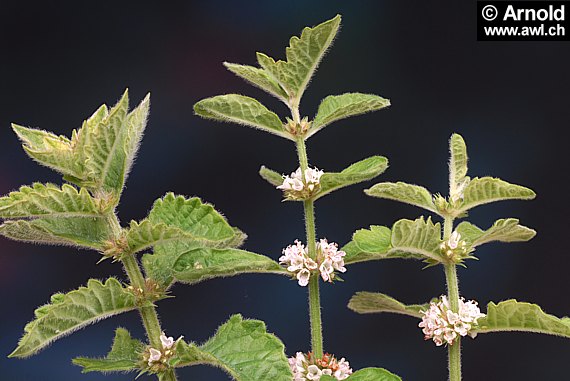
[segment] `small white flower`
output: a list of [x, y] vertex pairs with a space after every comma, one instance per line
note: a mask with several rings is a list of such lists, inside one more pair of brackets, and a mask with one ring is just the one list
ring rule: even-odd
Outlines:
[[174, 345], [175, 341], [173, 338], [174, 337], [167, 337], [165, 333], [163, 331], [160, 336], [160, 339], [163, 349], [169, 349]]
[[298, 284], [303, 287], [307, 286], [309, 282], [310, 276], [311, 275], [310, 271], [306, 269], [303, 269], [298, 272], [296, 277], [298, 280]]
[[426, 340], [432, 339], [437, 346], [445, 344], [452, 345], [458, 336], [470, 336], [474, 338], [477, 334], [471, 330], [477, 326], [477, 320], [485, 316], [479, 309], [476, 301], [467, 301], [466, 303], [462, 297], [459, 301], [459, 308], [457, 313], [452, 311], [447, 297], [442, 296], [438, 302], [431, 302], [428, 310], [423, 313], [422, 321], [417, 325], [422, 328]]
[[318, 365], [309, 365], [307, 369], [307, 373], [306, 376], [307, 380], [320, 380], [320, 379], [322, 375], [322, 371], [316, 366]]
[[347, 271], [344, 265], [344, 261], [343, 257], [347, 254], [343, 251], [339, 251], [337, 244], [333, 242], [329, 243], [326, 239], [320, 239], [317, 245], [317, 257], [321, 259], [321, 264], [319, 268], [322, 279], [327, 282], [332, 282], [334, 278], [334, 274], [335, 270], [343, 273]]
[[324, 171], [313, 168], [307, 168], [304, 173], [304, 179], [302, 169], [298, 168], [295, 172], [293, 172], [288, 176], [284, 176], [282, 185], [277, 186], [277, 189], [283, 190], [289, 199], [305, 199], [311, 196], [314, 191], [318, 188], [321, 176], [324, 174]]
[[156, 349], [151, 347], [149, 350], [149, 354], [148, 365], [151, 366], [152, 366], [153, 363], [158, 361], [161, 359], [162, 353], [162, 352]]
[[455, 249], [458, 247], [461, 237], [460, 233], [459, 233], [456, 231], [454, 231], [451, 235], [448, 241], [448, 245], [450, 249]]

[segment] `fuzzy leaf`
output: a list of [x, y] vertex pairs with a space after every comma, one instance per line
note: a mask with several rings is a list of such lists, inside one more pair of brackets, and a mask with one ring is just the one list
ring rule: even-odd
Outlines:
[[278, 338], [271, 334], [267, 333], [265, 325], [262, 321], [254, 320], [245, 320], [239, 315], [234, 315], [224, 324], [220, 327], [215, 335], [203, 345], [199, 346], [179, 341], [176, 347], [176, 354], [170, 361], [170, 365], [174, 367], [182, 367], [203, 364], [207, 364], [221, 368], [237, 381], [290, 381], [292, 376], [284, 350], [284, 346]]
[[8, 357], [24, 358], [33, 355], [54, 341], [78, 330], [85, 326], [114, 315], [135, 309], [136, 304], [134, 295], [127, 290], [115, 278], [110, 278], [104, 284], [97, 280], [90, 279], [86, 287], [82, 287], [66, 294], [55, 294], [51, 299], [51, 303], [38, 308], [35, 312], [35, 319], [24, 327], [25, 332], [17, 347]]
[[494, 241], [505, 242], [523, 242], [531, 239], [537, 234], [534, 230], [518, 224], [519, 220], [514, 218], [509, 218], [507, 219], [501, 219], [496, 221], [493, 226], [485, 231], [470, 223], [465, 221], [460, 223], [455, 229], [461, 234], [461, 237], [471, 244], [472, 248], [482, 244]]
[[153, 223], [148, 220], [144, 220], [139, 223], [132, 221], [126, 236], [129, 253], [135, 253], [157, 245], [162, 245], [174, 242], [180, 242], [193, 243], [202, 247], [223, 247], [233, 243], [235, 240], [235, 235], [225, 240], [213, 240], [192, 234], [177, 227], [170, 226], [164, 223]]
[[348, 308], [360, 314], [389, 312], [392, 313], [407, 315], [420, 318], [422, 317], [421, 311], [425, 311], [429, 308], [429, 304], [413, 305], [406, 305], [387, 295], [379, 293], [365, 292], [358, 292], [349, 300]]
[[377, 95], [357, 93], [347, 93], [342, 95], [328, 96], [320, 103], [317, 114], [312, 122], [311, 127], [308, 133], [307, 138], [313, 135], [326, 126], [336, 121], [349, 117], [363, 114], [369, 112], [375, 111], [390, 106], [390, 101]]
[[474, 178], [468, 183], [464, 190], [463, 202], [456, 214], [461, 214], [468, 210], [477, 206], [497, 201], [517, 199], [524, 200], [529, 200], [535, 198], [535, 192], [528, 188], [519, 185], [511, 184], [498, 178], [486, 177], [481, 178]]
[[385, 171], [388, 166], [388, 161], [385, 157], [379, 156], [373, 156], [353, 164], [339, 173], [327, 173], [323, 174], [320, 180], [320, 190], [315, 197], [315, 200], [333, 191], [350, 185], [369, 180], [379, 175]]
[[137, 369], [140, 361], [140, 357], [144, 350], [144, 345], [141, 341], [131, 338], [130, 334], [126, 329], [118, 328], [115, 333], [115, 336], [111, 350], [105, 358], [94, 358], [80, 357], [73, 359], [73, 363], [83, 368], [82, 373], [87, 373], [96, 371], [105, 373], [108, 372], [129, 372]]
[[435, 207], [431, 193], [426, 188], [416, 185], [409, 184], [402, 182], [393, 183], [389, 182], [374, 184], [376, 185], [364, 191], [369, 196], [393, 200], [409, 204], [423, 208], [432, 212], [437, 213], [436, 207]]
[[289, 274], [277, 263], [271, 259], [265, 256], [242, 250], [234, 249], [223, 249], [197, 248], [180, 255], [173, 265], [174, 277], [179, 281], [189, 284], [197, 283], [211, 278], [232, 276], [244, 273], [273, 273], [287, 275]]
[[85, 153], [87, 158], [86, 163], [86, 169], [91, 182], [85, 185], [95, 189], [100, 189], [113, 194], [119, 194], [122, 189], [125, 178], [125, 171], [127, 160], [127, 153], [125, 149], [126, 144], [127, 118], [129, 103], [128, 91], [125, 92], [118, 103], [109, 111], [109, 115], [98, 124], [91, 129], [86, 131], [86, 138]]
[[82, 169], [81, 164], [76, 161], [74, 157], [72, 141], [65, 136], [59, 136], [43, 130], [28, 128], [16, 124], [12, 124], [12, 128], [22, 142], [25, 152], [33, 159], [39, 163], [63, 174], [78, 177], [82, 177]]
[[[344, 380], [349, 381], [401, 381], [400, 377], [382, 368], [365, 368], [355, 372]], [[320, 381], [334, 381], [337, 379], [331, 376], [325, 375], [320, 378]]]
[[454, 133], [450, 139], [449, 145], [450, 153], [449, 172], [450, 176], [449, 180], [450, 194], [458, 194], [458, 189], [463, 184], [466, 179], [468, 167], [468, 159], [466, 145], [461, 135]]
[[35, 183], [31, 186], [23, 186], [17, 191], [12, 192], [8, 195], [0, 198], [0, 218], [11, 219], [27, 218], [50, 217], [56, 217], [60, 218], [71, 217], [102, 218], [102, 213], [97, 201], [84, 189], [77, 190], [76, 188], [66, 184], [61, 187], [49, 183], [47, 184]]
[[[181, 196], [176, 196], [172, 193], [168, 193], [164, 198], [156, 201], [147, 219], [149, 228], [158, 230], [154, 232], [137, 232], [140, 236], [132, 241], [135, 247], [143, 247], [154, 246], [154, 254], [142, 256], [142, 262], [146, 275], [166, 287], [174, 280], [173, 275], [174, 264], [179, 257], [186, 252], [206, 246], [227, 247], [236, 247], [241, 245], [246, 235], [237, 229], [231, 227], [224, 217], [220, 214], [209, 204], [203, 204], [199, 198], [186, 199]], [[162, 229], [165, 237], [167, 232], [170, 234], [180, 230], [187, 238], [191, 236], [194, 239], [174, 239], [160, 242], [152, 240], [159, 237]], [[169, 229], [153, 227], [157, 225], [169, 227]]]
[[116, 206], [127, 175], [139, 145], [146, 123], [149, 107], [148, 95], [143, 101], [132, 113], [128, 114], [128, 91], [125, 92], [119, 102], [109, 112], [104, 104], [91, 117], [84, 122], [81, 129], [77, 131], [73, 130], [71, 139], [62, 137], [40, 130], [36, 130], [14, 125], [13, 129], [23, 142], [25, 151], [35, 160], [63, 174], [66, 180], [93, 190], [109, 194], [114, 196], [113, 201]]
[[0, 198], [0, 217], [7, 219], [0, 227], [0, 234], [12, 239], [23, 241], [40, 243], [86, 246], [92, 248], [99, 249], [110, 234], [105, 222], [102, 209], [99, 201], [94, 199], [85, 189], [78, 190], [70, 185], [57, 186], [53, 184], [44, 184], [36, 183], [31, 186], [23, 186], [18, 191], [12, 192], [7, 196]]
[[200, 239], [211, 241], [218, 241], [221, 245], [234, 246], [240, 245], [244, 238], [244, 234], [231, 227], [224, 217], [214, 209], [212, 205], [203, 203], [199, 198], [195, 197], [187, 199], [182, 196], [176, 196], [172, 193], [168, 193], [163, 198], [156, 201], [147, 219], [151, 223], [155, 225], [164, 224], [170, 227], [175, 227]]
[[276, 114], [269, 110], [258, 101], [252, 98], [236, 94], [227, 94], [204, 99], [194, 105], [194, 110], [196, 114], [204, 118], [240, 124], [260, 129], [289, 139], [293, 139], [291, 135], [284, 130], [282, 122]]
[[42, 243], [52, 245], [62, 245], [86, 247], [98, 250], [103, 249], [103, 243], [107, 240], [110, 235], [109, 226], [103, 218], [68, 217], [64, 218], [54, 218], [47, 217], [31, 220], [13, 220], [5, 221], [0, 227], [0, 234], [8, 238], [19, 241], [35, 243]]
[[284, 89], [280, 86], [278, 82], [269, 75], [263, 69], [251, 66], [224, 62], [224, 66], [233, 73], [242, 78], [251, 84], [265, 91], [286, 103], [288, 96]]
[[129, 173], [136, 155], [138, 151], [147, 123], [150, 110], [150, 94], [147, 95], [136, 108], [131, 111], [127, 116], [127, 121], [125, 143], [126, 159], [123, 165], [124, 165], [123, 171], [125, 180]]
[[303, 29], [300, 38], [295, 36], [290, 39], [290, 45], [286, 50], [286, 61], [278, 60], [277, 62], [272, 58], [262, 53], [257, 53], [257, 58], [260, 65], [269, 75], [277, 81], [290, 97], [297, 100], [293, 102], [298, 104], [309, 82], [320, 62], [336, 35], [341, 21], [341, 15], [337, 16], [312, 28], [307, 27]]
[[426, 221], [422, 217], [413, 221], [405, 219], [400, 220], [395, 223], [392, 229], [392, 236], [391, 240], [392, 248], [388, 254], [392, 257], [415, 258], [420, 259], [440, 261], [441, 228], [439, 223], [434, 224], [429, 217]]
[[259, 172], [260, 176], [272, 185], [276, 187], [282, 185], [283, 183], [283, 176], [275, 171], [272, 170], [264, 166], [262, 166]]
[[371, 260], [385, 258], [391, 246], [391, 231], [388, 227], [372, 225], [369, 230], [367, 229], [360, 229], [354, 233], [352, 241], [341, 249], [347, 253], [344, 260], [347, 264]]
[[518, 331], [548, 334], [570, 338], [570, 318], [566, 317], [561, 318], [545, 313], [538, 305], [529, 303], [521, 302], [511, 299], [496, 304], [492, 302], [488, 304], [486, 317], [480, 318], [478, 321], [477, 333], [482, 333], [512, 331]]

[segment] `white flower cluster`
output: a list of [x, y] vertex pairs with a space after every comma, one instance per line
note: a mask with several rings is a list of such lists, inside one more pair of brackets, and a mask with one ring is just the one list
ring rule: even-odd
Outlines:
[[317, 244], [317, 259], [320, 264], [319, 269], [322, 279], [326, 282], [332, 282], [335, 276], [335, 270], [343, 273], [347, 271], [344, 265], [344, 261], [343, 257], [347, 254], [343, 251], [339, 251], [337, 243], [330, 243], [325, 239], [321, 239]]
[[304, 171], [304, 180], [303, 177], [303, 172], [301, 168], [299, 168], [288, 176], [285, 176], [281, 185], [277, 186], [277, 189], [283, 190], [287, 199], [297, 200], [309, 198], [311, 196], [320, 188], [320, 179], [324, 172], [324, 171], [316, 169], [308, 168]]
[[306, 356], [301, 352], [297, 352], [295, 357], [289, 358], [289, 364], [294, 376], [293, 381], [317, 381], [324, 375], [329, 375], [340, 381], [348, 378], [352, 373], [349, 363], [343, 358], [339, 361], [332, 355], [325, 353], [321, 359], [316, 359], [310, 351]]
[[148, 350], [147, 357], [146, 359], [149, 367], [159, 367], [165, 364], [168, 359], [173, 355], [174, 351], [174, 347], [177, 342], [182, 339], [182, 335], [179, 339], [175, 340], [171, 337], [167, 337], [165, 333], [161, 332], [160, 339], [162, 348], [158, 349], [151, 347]]
[[470, 332], [473, 328], [477, 326], [477, 320], [485, 316], [480, 310], [476, 301], [469, 300], [466, 303], [462, 297], [459, 301], [459, 311], [456, 313], [451, 310], [449, 302], [446, 296], [441, 296], [440, 302], [430, 302], [430, 308], [423, 313], [422, 321], [417, 325], [422, 328], [426, 340], [432, 339], [438, 347], [445, 343], [451, 345], [458, 336], [463, 336], [470, 335], [473, 339], [476, 335], [476, 332]]
[[325, 239], [321, 239], [316, 246], [317, 256], [316, 261], [309, 257], [307, 249], [300, 241], [296, 240], [294, 245], [290, 245], [282, 251], [283, 255], [279, 259], [280, 264], [287, 266], [288, 271], [294, 273], [300, 286], [307, 286], [311, 275], [313, 271], [318, 270], [323, 280], [327, 282], [332, 282], [335, 277], [335, 271], [346, 272], [344, 265], [344, 257], [346, 253], [338, 250], [338, 245], [335, 243], [330, 243]]
[[283, 254], [279, 259], [280, 264], [286, 265], [289, 272], [296, 273], [296, 277], [300, 286], [307, 286], [310, 278], [311, 272], [318, 267], [317, 263], [309, 257], [305, 246], [298, 240], [296, 240], [294, 245], [289, 245], [287, 248], [283, 249]]

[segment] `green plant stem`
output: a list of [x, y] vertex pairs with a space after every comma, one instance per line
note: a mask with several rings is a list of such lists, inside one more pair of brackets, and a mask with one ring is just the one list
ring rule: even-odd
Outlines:
[[[312, 275], [309, 281], [308, 287], [309, 291], [309, 311], [311, 335], [311, 344], [313, 354], [318, 358], [322, 358], [323, 354], [323, 347], [322, 324], [319, 287], [319, 279], [318, 275]], [[316, 231], [314, 207], [314, 201], [311, 199], [303, 201], [307, 244], [309, 257], [316, 261]], [[305, 176], [304, 173], [308, 167], [308, 160], [304, 138], [300, 137], [297, 141], [297, 147], [299, 163], [303, 173], [303, 180]]]
[[[162, 348], [162, 344], [160, 340], [160, 336], [162, 331], [155, 306], [149, 303], [138, 308], [148, 338], [151, 346], [155, 348]], [[126, 255], [120, 258], [130, 282], [133, 287], [145, 290], [145, 280], [136, 258], [134, 255]], [[112, 229], [115, 238], [120, 237], [121, 229], [118, 219], [114, 213], [107, 215], [107, 220]], [[174, 370], [170, 370], [162, 376], [161, 381], [176, 381], [177, 378]]]
[[[444, 264], [445, 272], [448, 294], [448, 298], [450, 305], [452, 311], [457, 313], [459, 308], [459, 288], [456, 264], [452, 262]], [[459, 335], [452, 345], [448, 345], [448, 357], [449, 379], [451, 381], [461, 381], [461, 338]], [[453, 218], [446, 217], [444, 221], [444, 232], [443, 239], [448, 240], [452, 234], [453, 226]]]

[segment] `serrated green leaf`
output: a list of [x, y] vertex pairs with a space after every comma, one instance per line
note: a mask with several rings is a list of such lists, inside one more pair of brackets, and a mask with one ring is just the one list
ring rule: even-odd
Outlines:
[[178, 281], [189, 284], [197, 283], [212, 278], [234, 276], [243, 273], [272, 273], [285, 275], [289, 275], [279, 264], [268, 257], [243, 250], [235, 249], [226, 249], [196, 248], [180, 255], [173, 265], [174, 276]]
[[429, 308], [429, 304], [406, 305], [387, 295], [379, 293], [365, 292], [358, 292], [349, 300], [348, 308], [360, 314], [373, 313], [380, 313], [387, 312], [412, 316], [413, 317], [421, 318], [422, 314], [421, 311], [425, 311]]
[[47, 346], [52, 342], [64, 336], [72, 333], [88, 325], [111, 316], [135, 309], [136, 303], [134, 295], [127, 290], [115, 278], [110, 278], [104, 284], [97, 280], [89, 280], [87, 287], [83, 287], [65, 294], [57, 294], [52, 299], [52, 303], [41, 307], [36, 310], [36, 319], [26, 325], [24, 334], [17, 347], [9, 356], [21, 358], [31, 356]]
[[262, 53], [257, 53], [258, 61], [261, 67], [284, 88], [290, 98], [295, 98], [293, 103], [298, 104], [310, 80], [324, 55], [331, 44], [338, 30], [342, 16], [338, 15], [337, 16], [312, 28], [307, 27], [303, 29], [300, 38], [295, 36], [290, 39], [290, 44], [286, 51], [286, 61], [279, 60], [277, 62], [272, 58]]
[[92, 116], [83, 123], [82, 128], [77, 131], [73, 130], [71, 139], [60, 137], [44, 131], [13, 125], [13, 129], [23, 142], [25, 151], [35, 160], [63, 174], [66, 180], [100, 193], [114, 195], [112, 200], [116, 206], [127, 175], [139, 145], [146, 122], [149, 106], [148, 95], [137, 108], [128, 115], [128, 91], [125, 92], [119, 102], [109, 112], [104, 104]]
[[488, 303], [486, 316], [478, 320], [478, 328], [474, 331], [477, 333], [482, 333], [512, 331], [517, 331], [547, 334], [570, 338], [570, 318], [566, 317], [561, 318], [545, 313], [538, 305], [529, 303], [522, 302], [512, 299], [497, 303]]
[[326, 126], [336, 121], [349, 117], [363, 114], [369, 112], [375, 111], [390, 106], [390, 101], [377, 95], [358, 93], [347, 93], [342, 95], [330, 96], [326, 96], [320, 104], [316, 115], [307, 134], [307, 138], [313, 135]]
[[125, 181], [129, 173], [136, 155], [138, 151], [147, 123], [150, 110], [150, 93], [146, 95], [146, 96], [137, 107], [130, 112], [127, 116], [125, 144], [126, 157], [123, 170]]
[[367, 229], [360, 229], [354, 233], [352, 241], [341, 249], [346, 253], [344, 260], [346, 264], [354, 263], [376, 259], [385, 258], [387, 253], [391, 247], [391, 231], [388, 227], [372, 225], [369, 230]]
[[260, 176], [272, 185], [276, 187], [282, 185], [283, 183], [283, 176], [277, 172], [270, 169], [264, 166], [262, 166], [259, 172]]
[[485, 231], [470, 223], [465, 221], [460, 223], [455, 229], [460, 233], [462, 238], [469, 242], [473, 248], [482, 244], [494, 241], [505, 242], [523, 242], [531, 239], [536, 235], [536, 231], [527, 227], [518, 224], [519, 220], [514, 218], [497, 220], [490, 228]]
[[103, 249], [104, 242], [109, 238], [110, 234], [109, 226], [103, 218], [91, 218], [77, 217], [55, 218], [46, 217], [32, 220], [9, 220], [0, 225], [0, 234], [8, 238], [19, 241], [35, 243], [41, 243], [53, 245], [64, 245], [86, 247], [98, 250]]
[[218, 240], [214, 240], [195, 235], [189, 232], [183, 230], [178, 227], [170, 226], [164, 223], [153, 223], [148, 220], [144, 220], [139, 223], [132, 221], [126, 235], [129, 253], [135, 253], [158, 245], [162, 245], [174, 242], [184, 242], [190, 244], [195, 244], [202, 247], [224, 247], [232, 244], [237, 239], [233, 236], [226, 239]]
[[72, 186], [65, 184], [61, 187], [54, 184], [46, 183], [48, 184], [35, 183], [31, 186], [23, 186], [17, 191], [12, 192], [6, 196], [0, 198], [0, 218], [11, 219], [49, 217], [57, 217], [61, 218], [72, 217], [101, 218], [102, 214], [97, 201], [84, 189], [78, 190]]
[[460, 190], [466, 180], [468, 165], [468, 159], [466, 145], [461, 135], [454, 133], [451, 137], [449, 143], [450, 154], [449, 171], [450, 176], [449, 181], [450, 191], [450, 195], [455, 195], [461, 193]]
[[375, 197], [393, 200], [409, 204], [423, 208], [432, 212], [437, 213], [437, 210], [434, 204], [432, 195], [426, 188], [416, 185], [409, 184], [402, 182], [393, 183], [389, 182], [382, 183], [379, 183], [366, 190], [365, 193], [370, 196]]
[[290, 381], [292, 376], [284, 350], [284, 346], [278, 338], [271, 334], [267, 333], [265, 325], [262, 321], [254, 320], [245, 320], [239, 315], [234, 315], [224, 324], [218, 330], [214, 336], [203, 345], [188, 344], [183, 341], [178, 342], [175, 355], [170, 361], [170, 365], [174, 367], [182, 367], [201, 364], [207, 364], [221, 368], [237, 381]]
[[78, 190], [70, 185], [57, 186], [53, 184], [44, 184], [36, 183], [31, 186], [24, 186], [4, 197], [0, 198], [0, 217], [7, 219], [0, 227], [0, 234], [12, 239], [29, 242], [86, 246], [99, 249], [110, 233], [102, 212], [99, 201], [94, 199], [85, 189]]
[[86, 185], [93, 189], [103, 190], [110, 193], [118, 195], [121, 191], [124, 184], [126, 163], [128, 162], [126, 149], [127, 121], [129, 102], [128, 91], [126, 91], [116, 105], [110, 109], [109, 114], [99, 123], [95, 125], [90, 129], [85, 131], [86, 142], [85, 146], [86, 164], [86, 170], [90, 180]]
[[235, 246], [240, 245], [244, 238], [244, 234], [231, 227], [225, 218], [214, 209], [212, 205], [204, 203], [197, 197], [187, 199], [182, 196], [177, 196], [172, 193], [168, 193], [163, 198], [156, 201], [148, 217], [148, 221], [157, 225], [163, 223], [169, 226], [178, 228], [201, 239], [222, 242], [228, 246]]
[[276, 114], [269, 110], [257, 100], [246, 96], [235, 94], [227, 94], [204, 99], [194, 105], [194, 110], [196, 114], [204, 118], [236, 123], [263, 130], [289, 139], [294, 139], [291, 135], [284, 130], [283, 123]]
[[115, 333], [115, 336], [111, 350], [105, 358], [96, 358], [78, 357], [73, 360], [73, 364], [83, 367], [82, 373], [96, 372], [129, 372], [137, 369], [140, 361], [140, 357], [144, 350], [144, 344], [139, 340], [131, 338], [130, 334], [126, 329], [118, 328]]
[[[349, 381], [401, 381], [400, 377], [382, 368], [365, 368], [355, 372], [344, 380]], [[320, 378], [320, 381], [333, 381], [337, 379], [331, 376], [325, 375]]]
[[65, 136], [59, 136], [43, 130], [24, 127], [16, 124], [12, 124], [12, 128], [22, 142], [25, 152], [33, 159], [40, 164], [48, 167], [63, 174], [78, 177], [82, 177], [82, 163], [77, 162], [74, 157], [73, 142]]
[[[146, 275], [166, 287], [173, 282], [173, 267], [176, 260], [184, 253], [205, 246], [228, 247], [238, 247], [245, 238], [245, 234], [237, 229], [231, 227], [224, 217], [215, 210], [211, 205], [202, 203], [199, 198], [186, 199], [181, 196], [176, 196], [172, 193], [168, 193], [164, 198], [156, 201], [147, 219], [151, 225], [165, 225], [171, 228], [180, 229], [185, 235], [194, 237], [194, 239], [176, 239], [160, 242], [153, 242], [154, 254], [142, 256], [142, 262]], [[140, 237], [132, 240], [135, 246], [139, 245], [148, 246], [152, 240], [153, 235], [149, 235], [148, 231]]]
[[275, 80], [267, 73], [263, 69], [251, 66], [224, 62], [224, 66], [230, 71], [255, 86], [263, 90], [276, 97], [285, 103], [288, 103], [288, 96], [286, 92], [279, 84], [276, 80]]
[[532, 199], [536, 196], [535, 192], [528, 188], [518, 185], [512, 184], [497, 178], [487, 177], [475, 178], [468, 183], [464, 190], [463, 202], [457, 212], [457, 214], [461, 214], [474, 207], [485, 204], [498, 201], [518, 199], [523, 200], [528, 200]]
[[385, 171], [388, 166], [388, 161], [385, 157], [379, 156], [373, 156], [353, 164], [339, 173], [324, 173], [320, 179], [320, 190], [315, 197], [315, 200], [340, 188], [361, 182], [367, 181], [379, 175]]
[[405, 219], [400, 220], [395, 223], [392, 228], [392, 236], [391, 240], [392, 248], [388, 254], [392, 257], [414, 258], [440, 262], [441, 227], [439, 223], [434, 224], [429, 217], [426, 221], [422, 216], [414, 221]]

